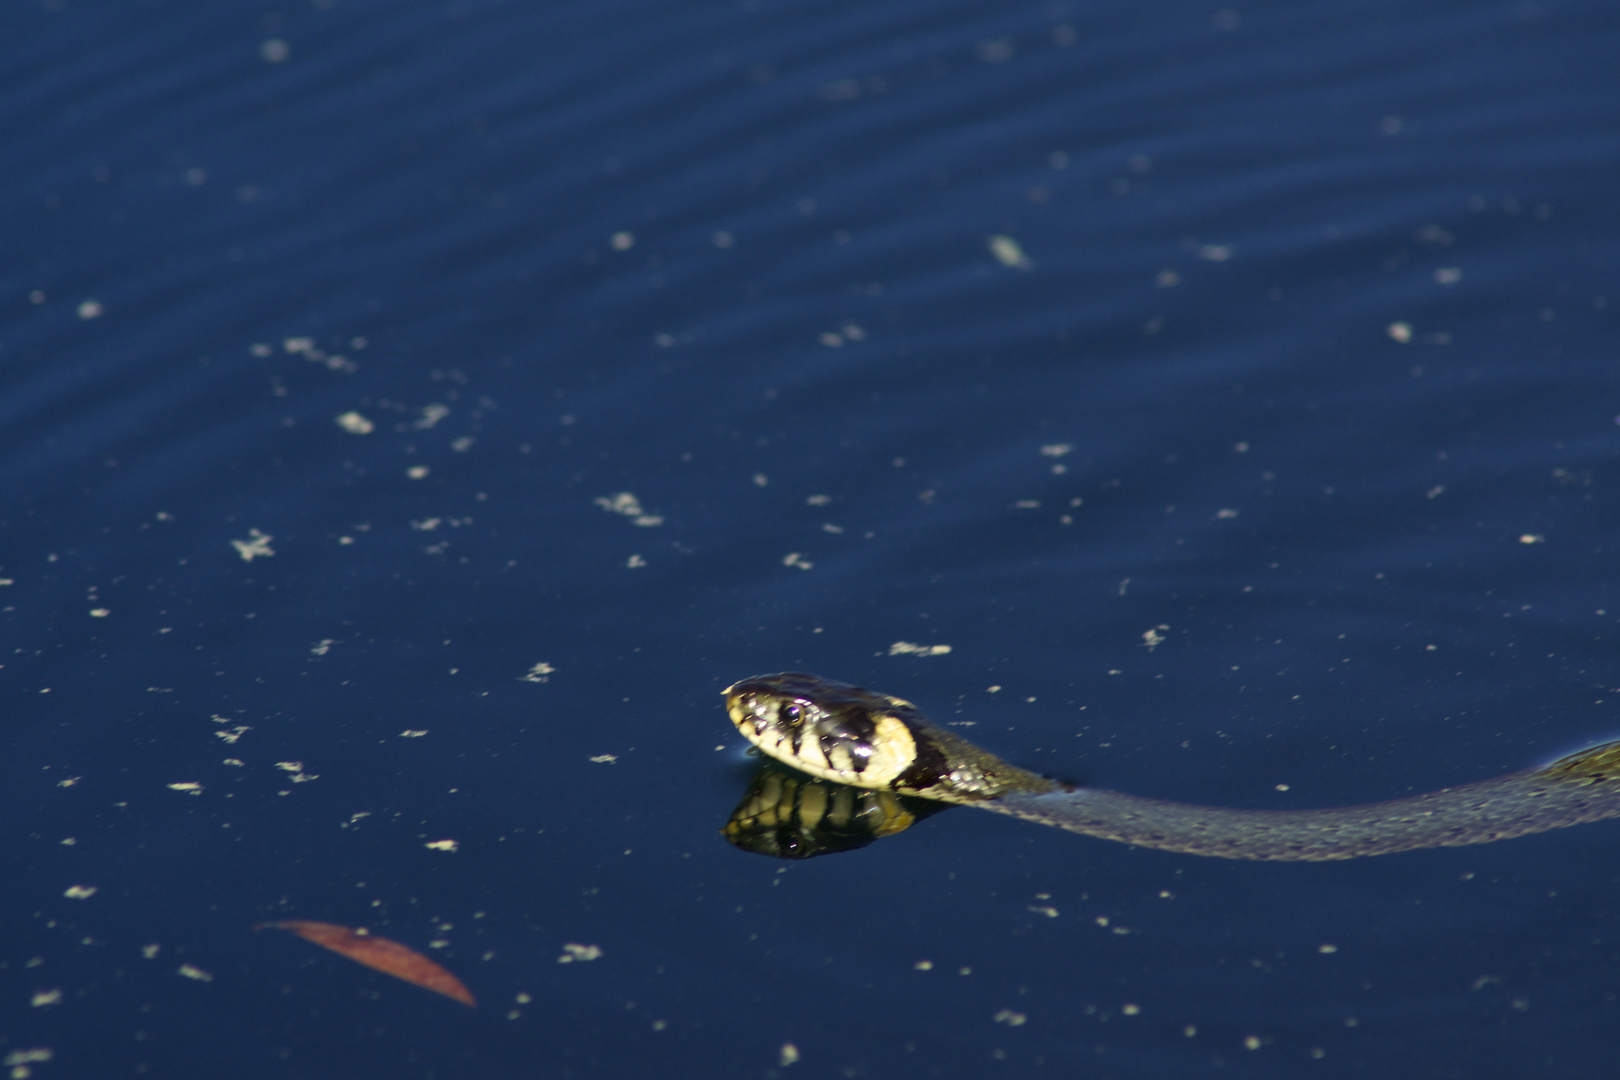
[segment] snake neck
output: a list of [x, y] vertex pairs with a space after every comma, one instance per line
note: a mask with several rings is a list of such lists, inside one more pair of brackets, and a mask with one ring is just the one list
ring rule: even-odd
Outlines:
[[1070, 786], [1012, 764], [923, 717], [913, 709], [905, 721], [917, 748], [916, 762], [904, 778], [907, 786], [897, 787], [896, 791], [962, 804], [985, 802], [1013, 794], [1032, 795], [1053, 795], [1073, 791]]
[[817, 777], [859, 787], [958, 803], [982, 802], [1012, 793], [1041, 794], [1068, 790], [1064, 785], [1013, 765], [932, 722], [908, 701], [806, 673], [782, 673], [744, 679], [726, 690], [728, 712], [741, 733], [767, 755]]

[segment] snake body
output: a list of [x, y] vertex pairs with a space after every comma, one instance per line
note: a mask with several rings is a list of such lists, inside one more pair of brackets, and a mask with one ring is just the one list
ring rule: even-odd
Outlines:
[[862, 788], [971, 806], [1091, 836], [1182, 853], [1236, 859], [1280, 861], [1331, 861], [1417, 849], [1486, 843], [1620, 816], [1620, 741], [1611, 741], [1564, 757], [1546, 766], [1396, 800], [1346, 807], [1304, 810], [1242, 810], [1186, 804], [1061, 783], [1008, 763], [930, 721], [911, 702], [806, 673], [782, 673], [744, 679], [726, 690], [727, 709], [738, 730], [765, 754], [817, 777]]

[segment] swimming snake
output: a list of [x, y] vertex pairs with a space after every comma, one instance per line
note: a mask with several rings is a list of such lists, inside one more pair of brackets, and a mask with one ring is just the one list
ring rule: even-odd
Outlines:
[[971, 806], [1095, 837], [1183, 853], [1234, 859], [1282, 861], [1331, 861], [1417, 849], [1486, 843], [1620, 816], [1620, 739], [1582, 750], [1541, 767], [1396, 800], [1337, 808], [1294, 810], [1242, 810], [1186, 804], [1061, 783], [1010, 764], [932, 722], [907, 701], [807, 673], [782, 673], [745, 678], [725, 691], [728, 714], [744, 736], [767, 755], [816, 777], [871, 790]]

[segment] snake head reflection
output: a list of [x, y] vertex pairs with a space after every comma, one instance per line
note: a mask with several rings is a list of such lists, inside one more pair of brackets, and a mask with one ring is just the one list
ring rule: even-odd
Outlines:
[[764, 762], [755, 773], [747, 791], [722, 831], [729, 843], [743, 850], [782, 859], [800, 860], [856, 849], [901, 831], [923, 818], [949, 808], [948, 804], [848, 786], [806, 776], [774, 762]]

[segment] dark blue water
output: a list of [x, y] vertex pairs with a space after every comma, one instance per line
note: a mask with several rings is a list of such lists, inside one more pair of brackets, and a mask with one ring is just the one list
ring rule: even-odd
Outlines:
[[[800, 668], [902, 695], [1017, 763], [1129, 792], [1224, 805], [1291, 808], [1390, 798], [1518, 769], [1620, 733], [1618, 536], [1620, 19], [1603, 3], [859, 3], [122, 3], [52, 0], [13, 8], [0, 67], [0, 625], [4, 630], [0, 1045], [16, 1077], [903, 1076], [1610, 1077], [1620, 1014], [1620, 875], [1607, 822], [1494, 845], [1322, 865], [1251, 865], [1135, 850], [964, 809], [864, 849], [790, 864], [739, 851], [718, 835], [752, 770], [718, 693], [743, 675]], [[289, 918], [364, 926], [435, 956], [480, 997], [476, 1012], [254, 924]]]

